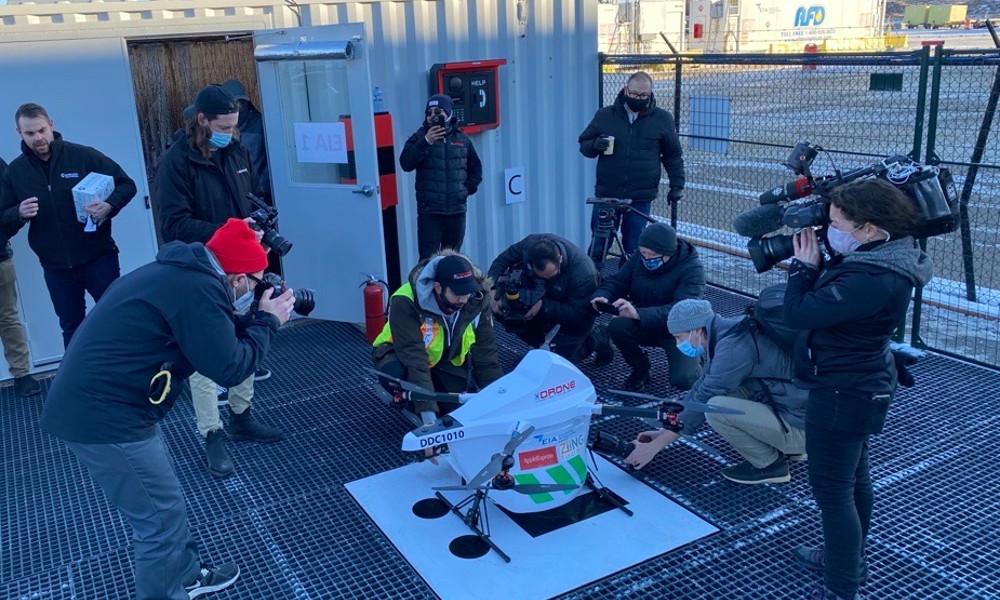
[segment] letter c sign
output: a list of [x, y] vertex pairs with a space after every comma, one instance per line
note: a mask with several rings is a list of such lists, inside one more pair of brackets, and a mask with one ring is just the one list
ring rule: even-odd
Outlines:
[[507, 205], [526, 201], [525, 190], [524, 167], [512, 167], [505, 169], [505, 202]]

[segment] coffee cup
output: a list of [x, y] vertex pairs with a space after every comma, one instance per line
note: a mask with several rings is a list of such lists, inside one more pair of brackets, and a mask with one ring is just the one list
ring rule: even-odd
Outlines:
[[603, 155], [612, 155], [614, 151], [614, 147], [615, 137], [613, 136], [602, 136], [609, 142], [608, 147], [604, 150]]

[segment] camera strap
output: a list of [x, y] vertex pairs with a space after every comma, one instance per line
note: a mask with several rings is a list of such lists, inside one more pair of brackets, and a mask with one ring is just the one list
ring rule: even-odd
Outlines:
[[161, 365], [159, 370], [151, 379], [147, 395], [147, 397], [151, 404], [158, 405], [162, 403], [170, 394], [172, 381], [172, 362], [166, 362]]

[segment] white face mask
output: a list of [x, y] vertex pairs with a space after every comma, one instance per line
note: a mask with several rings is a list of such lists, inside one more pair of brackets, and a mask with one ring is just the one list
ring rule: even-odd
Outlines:
[[[233, 300], [234, 311], [238, 314], [244, 314], [249, 310], [253, 302], [254, 298], [253, 290], [249, 286], [249, 278], [245, 279], [247, 288], [246, 292]], [[233, 288], [233, 294], [235, 297], [235, 288]]]
[[827, 230], [827, 239], [832, 249], [839, 254], [844, 255], [851, 253], [861, 245], [861, 242], [854, 238], [853, 233], [864, 226], [860, 225], [848, 233], [835, 228], [831, 223]]

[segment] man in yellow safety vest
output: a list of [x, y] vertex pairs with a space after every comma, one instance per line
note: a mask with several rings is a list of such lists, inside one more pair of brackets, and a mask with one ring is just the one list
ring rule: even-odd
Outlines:
[[[373, 342], [373, 360], [376, 370], [430, 390], [455, 393], [466, 392], [475, 386], [482, 389], [503, 375], [497, 352], [489, 300], [492, 281], [463, 256], [448, 249], [418, 263], [411, 272], [407, 282], [391, 296], [389, 304], [389, 319], [380, 335]], [[416, 402], [413, 409], [423, 423], [432, 423], [440, 409], [435, 402]]]

